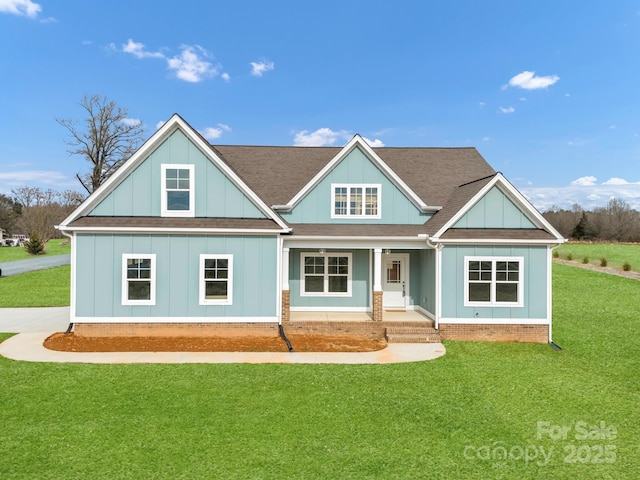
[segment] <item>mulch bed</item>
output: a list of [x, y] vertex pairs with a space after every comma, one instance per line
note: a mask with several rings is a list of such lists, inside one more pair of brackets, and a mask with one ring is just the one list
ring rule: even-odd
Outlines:
[[553, 258], [555, 262], [591, 270], [609, 274], [633, 279], [640, 280], [640, 273], [633, 271], [626, 271], [609, 267], [601, 267], [596, 265], [590, 264], [584, 264], [578, 261], [572, 260], [568, 260], [557, 258]]
[[[55, 333], [45, 340], [44, 346], [51, 350], [73, 352], [288, 352], [287, 346], [280, 337], [136, 337], [79, 337], [74, 334]], [[288, 337], [293, 347], [295, 352], [367, 352], [380, 350], [386, 347], [386, 341], [336, 336], [292, 334]]]

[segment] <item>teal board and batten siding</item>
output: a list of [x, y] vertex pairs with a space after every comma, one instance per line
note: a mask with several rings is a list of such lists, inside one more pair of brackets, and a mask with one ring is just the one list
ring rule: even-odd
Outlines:
[[493, 187], [457, 222], [453, 228], [495, 228], [524, 229], [537, 228], [511, 200], [497, 187]]
[[[493, 318], [500, 319], [547, 319], [547, 291], [548, 266], [547, 247], [513, 246], [445, 246], [442, 252], [441, 317], [446, 318], [471, 319]], [[495, 256], [508, 257], [512, 256], [524, 258], [523, 271], [523, 307], [464, 307], [465, 271], [464, 256]]]
[[[76, 238], [76, 317], [128, 318], [145, 317], [192, 317], [201, 321], [208, 321], [203, 317], [214, 317], [216, 321], [225, 321], [225, 317], [277, 317], [277, 238], [272, 236], [128, 235], [103, 235], [79, 234]], [[156, 254], [156, 304], [152, 306], [125, 306], [121, 304], [122, 270], [122, 254]], [[199, 268], [200, 254], [233, 254], [233, 305], [199, 305]]]
[[[435, 267], [435, 250], [431, 249], [425, 249], [411, 252], [411, 293], [413, 304], [421, 307], [432, 315], [435, 315], [436, 309], [436, 290]], [[414, 289], [414, 278], [417, 277], [416, 284], [418, 288]]]
[[[290, 295], [290, 307], [333, 308], [337, 307], [363, 309], [370, 307], [371, 286], [369, 270], [369, 250], [353, 250], [345, 249], [335, 250], [336, 253], [352, 253], [352, 287], [351, 296], [347, 297], [323, 296], [301, 296], [302, 283], [301, 278], [301, 253], [314, 253], [318, 250], [290, 249], [289, 275]], [[328, 255], [334, 250], [327, 250]]]
[[[368, 223], [391, 224], [424, 224], [432, 215], [421, 213], [418, 209], [386, 176], [359, 148], [355, 148], [322, 180], [301, 200], [291, 212], [281, 212], [282, 217], [289, 223], [314, 223], [318, 224], [337, 223]], [[330, 218], [333, 206], [331, 202], [332, 198], [331, 184], [381, 184], [381, 219], [342, 219]]]
[[265, 214], [257, 208], [255, 204], [195, 145], [178, 129], [159, 146], [129, 175], [89, 213], [93, 216], [146, 216], [159, 217], [161, 213], [161, 197], [162, 193], [161, 176], [161, 164], [175, 164], [194, 165], [195, 193], [195, 217], [231, 218], [266, 218]]

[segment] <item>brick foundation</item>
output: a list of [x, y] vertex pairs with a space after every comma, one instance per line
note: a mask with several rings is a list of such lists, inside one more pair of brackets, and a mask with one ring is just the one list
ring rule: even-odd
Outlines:
[[288, 290], [283, 290], [282, 293], [282, 322], [288, 322], [290, 319], [290, 291]]
[[548, 343], [549, 339], [549, 329], [548, 325], [529, 325], [515, 324], [511, 325], [503, 324], [486, 324], [482, 325], [472, 324], [440, 324], [438, 330], [443, 340], [481, 341], [504, 342], [519, 342], [542, 343]]
[[372, 315], [373, 321], [378, 321], [378, 322], [383, 320], [383, 307], [382, 303], [383, 293], [382, 291], [373, 291], [373, 313]]
[[81, 337], [126, 337], [135, 336], [172, 337], [193, 337], [226, 336], [232, 337], [247, 336], [278, 336], [278, 323], [272, 323], [78, 323], [74, 325], [74, 334]]

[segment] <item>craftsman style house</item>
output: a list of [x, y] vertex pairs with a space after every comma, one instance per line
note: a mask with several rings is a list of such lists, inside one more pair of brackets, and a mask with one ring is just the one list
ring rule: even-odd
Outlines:
[[[292, 147], [212, 146], [178, 115], [174, 115], [102, 186], [57, 227], [73, 240], [71, 318], [77, 335], [165, 335], [240, 334], [301, 328], [319, 332], [368, 332], [379, 336], [403, 311], [411, 314], [412, 322], [431, 327], [444, 339], [551, 342], [551, 249], [565, 240], [501, 174], [494, 171], [474, 148], [371, 148], [358, 134], [343, 147]], [[320, 311], [325, 321], [314, 324]]]

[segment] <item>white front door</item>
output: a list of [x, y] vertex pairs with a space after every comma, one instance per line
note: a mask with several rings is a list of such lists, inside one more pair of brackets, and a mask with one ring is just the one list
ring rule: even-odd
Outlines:
[[408, 291], [408, 254], [392, 254], [388, 255], [382, 254], [382, 278], [383, 300], [383, 308], [394, 308], [403, 309], [407, 307]]

